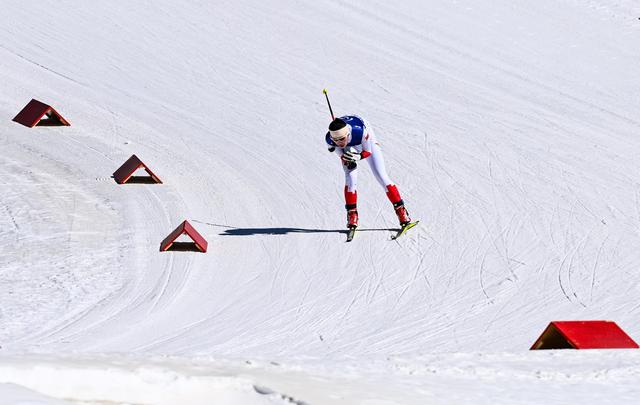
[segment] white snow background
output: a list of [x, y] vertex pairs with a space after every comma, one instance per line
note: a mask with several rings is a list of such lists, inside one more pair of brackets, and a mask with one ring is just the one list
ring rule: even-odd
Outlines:
[[[363, 404], [635, 404], [640, 402], [640, 355], [638, 350], [528, 351], [551, 320], [613, 320], [638, 342], [640, 334], [640, 2], [633, 0], [264, 1], [142, 1], [2, 0], [0, 22], [0, 404]], [[321, 89], [328, 88], [335, 114], [361, 114], [372, 124], [382, 145], [388, 169], [419, 226], [395, 243], [389, 238], [398, 220], [366, 164], [360, 174], [359, 203], [361, 230], [351, 244], [344, 243], [343, 176], [338, 157], [326, 152], [324, 137], [330, 117]], [[27, 128], [10, 121], [32, 97], [54, 106], [73, 126]], [[160, 242], [185, 218], [209, 241], [208, 253], [159, 252]], [[132, 154], [137, 154], [165, 183], [116, 185], [111, 174]]]

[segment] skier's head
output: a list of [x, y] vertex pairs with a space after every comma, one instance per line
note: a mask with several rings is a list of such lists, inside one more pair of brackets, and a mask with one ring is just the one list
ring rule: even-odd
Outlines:
[[331, 122], [329, 126], [329, 130], [330, 136], [332, 140], [337, 146], [342, 148], [346, 146], [349, 140], [349, 136], [351, 133], [351, 126], [349, 125], [343, 120], [338, 117]]

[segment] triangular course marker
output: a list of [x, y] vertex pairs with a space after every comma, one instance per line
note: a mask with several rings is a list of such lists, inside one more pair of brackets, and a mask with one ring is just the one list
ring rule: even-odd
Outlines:
[[551, 322], [531, 348], [530, 350], [559, 349], [602, 349], [625, 348], [640, 348], [615, 322], [597, 320], [595, 321], [557, 321]]
[[31, 128], [38, 126], [70, 126], [70, 123], [57, 112], [53, 107], [34, 99], [32, 99], [13, 119], [13, 121]]
[[[188, 235], [193, 240], [193, 244], [189, 243], [180, 243], [181, 248], [175, 250], [198, 250], [204, 253], [206, 252], [208, 244], [206, 240], [195, 230], [189, 222], [186, 220], [178, 226], [170, 235], [161, 242], [160, 249], [161, 252], [169, 250], [174, 245], [179, 243], [174, 241], [180, 236], [184, 234]], [[183, 249], [186, 247], [190, 247], [193, 249]]]
[[[123, 184], [131, 179], [131, 182], [140, 183], [163, 183], [140, 159], [134, 154], [119, 168], [113, 173], [113, 177], [118, 184]], [[137, 169], [142, 168], [148, 173], [150, 177], [142, 176], [132, 176]]]

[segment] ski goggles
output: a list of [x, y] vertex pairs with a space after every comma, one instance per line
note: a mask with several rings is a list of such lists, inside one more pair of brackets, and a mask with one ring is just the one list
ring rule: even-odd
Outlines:
[[351, 128], [348, 124], [347, 126], [337, 131], [330, 131], [330, 136], [334, 143], [343, 143], [348, 137], [351, 133]]
[[332, 141], [337, 144], [340, 143], [346, 142], [348, 136], [343, 136], [339, 138], [332, 138]]

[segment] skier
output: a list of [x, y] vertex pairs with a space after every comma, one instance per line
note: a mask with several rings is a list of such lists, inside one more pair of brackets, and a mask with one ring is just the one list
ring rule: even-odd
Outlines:
[[330, 152], [336, 152], [340, 157], [345, 175], [345, 184], [344, 193], [346, 202], [345, 207], [347, 211], [347, 227], [354, 230], [358, 225], [357, 198], [357, 189], [358, 161], [367, 159], [374, 175], [385, 191], [388, 198], [393, 205], [395, 212], [402, 227], [409, 225], [411, 220], [397, 187], [387, 175], [383, 156], [380, 146], [377, 142], [372, 128], [363, 118], [353, 115], [336, 118], [331, 122], [325, 138]]

